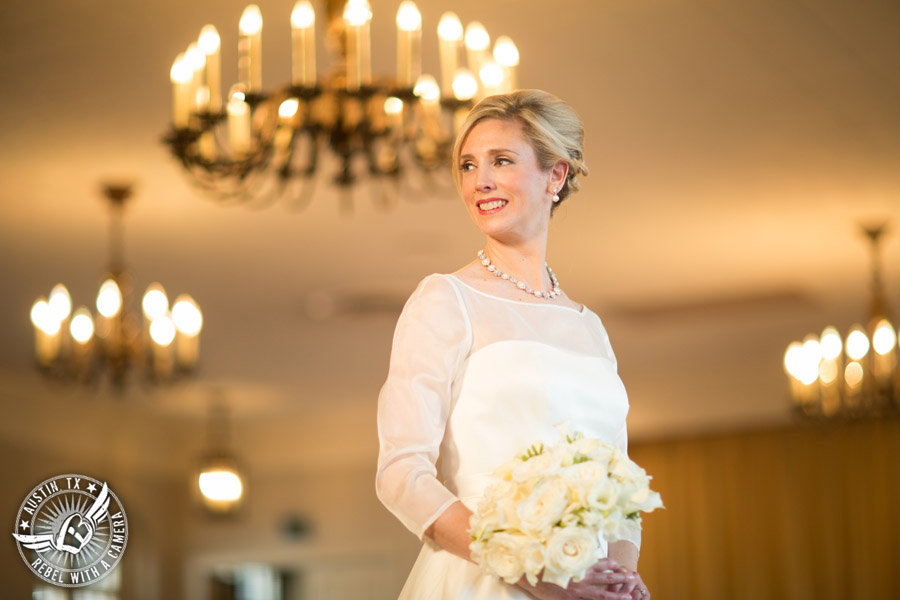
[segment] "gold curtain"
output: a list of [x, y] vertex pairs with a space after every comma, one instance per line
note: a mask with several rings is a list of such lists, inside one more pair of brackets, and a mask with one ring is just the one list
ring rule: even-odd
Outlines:
[[807, 425], [771, 431], [714, 436], [633, 445], [629, 455], [654, 477], [653, 488], [660, 492], [667, 509], [645, 516], [639, 570], [656, 600], [795, 600], [900, 599], [900, 420]]

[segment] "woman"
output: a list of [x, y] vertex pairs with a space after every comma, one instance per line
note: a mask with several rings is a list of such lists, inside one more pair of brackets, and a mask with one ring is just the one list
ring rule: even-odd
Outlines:
[[[376, 487], [380, 500], [414, 533], [426, 542], [401, 595], [401, 599], [558, 599], [649, 600], [650, 596], [636, 571], [640, 531], [629, 540], [610, 544], [607, 559], [599, 560], [582, 581], [564, 588], [541, 582], [534, 588], [523, 579], [516, 587], [484, 575], [470, 559], [469, 518], [494, 469], [535, 440], [559, 441], [554, 425], [565, 422], [584, 434], [626, 447], [627, 400], [604, 327], [596, 315], [564, 294], [545, 260], [551, 211], [579, 188], [577, 176], [588, 174], [583, 159], [583, 125], [574, 110], [556, 97], [534, 89], [485, 98], [470, 113], [459, 132], [453, 152], [453, 175], [469, 215], [487, 239], [477, 259], [451, 275], [433, 274], [422, 281], [405, 306], [395, 332], [388, 378], [379, 396], [378, 415], [380, 449]], [[443, 482], [438, 480], [435, 462], [441, 457]]]

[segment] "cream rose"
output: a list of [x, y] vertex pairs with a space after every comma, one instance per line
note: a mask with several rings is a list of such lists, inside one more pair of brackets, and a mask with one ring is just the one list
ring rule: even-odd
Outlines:
[[[516, 514], [516, 506], [520, 499], [518, 486], [509, 481], [500, 481], [488, 487], [483, 498], [478, 502], [477, 513], [481, 519], [482, 530], [487, 526], [497, 529], [506, 529], [518, 527], [518, 518]], [[480, 532], [473, 531], [473, 534], [480, 536]]]
[[482, 548], [477, 548], [477, 544], [472, 544], [473, 557], [480, 562], [487, 571], [503, 579], [508, 583], [515, 584], [526, 572], [526, 565], [533, 569], [535, 564], [540, 564], [543, 560], [542, 550], [534, 546], [541, 546], [532, 539], [524, 535], [499, 532], [492, 536]]
[[543, 477], [558, 471], [560, 467], [559, 457], [552, 453], [547, 452], [530, 458], [514, 467], [511, 473], [512, 479], [516, 481], [524, 481], [535, 478]]
[[574, 581], [580, 581], [584, 577], [586, 570], [592, 566], [597, 560], [598, 540], [596, 534], [589, 529], [578, 527], [568, 527], [554, 530], [547, 543], [544, 574], [542, 576], [543, 581], [556, 584], [564, 588], [568, 585], [570, 578]]
[[521, 530], [530, 534], [543, 535], [548, 533], [552, 526], [562, 518], [570, 501], [571, 495], [568, 483], [564, 478], [556, 476], [541, 480], [534, 488], [530, 495], [520, 502], [516, 510]]

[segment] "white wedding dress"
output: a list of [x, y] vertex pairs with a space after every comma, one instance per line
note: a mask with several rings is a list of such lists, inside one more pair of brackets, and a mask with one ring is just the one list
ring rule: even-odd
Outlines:
[[[388, 377], [379, 395], [378, 424], [380, 447], [376, 480], [377, 495], [389, 510], [419, 538], [447, 507], [459, 499], [473, 511], [495, 468], [538, 440], [554, 444], [561, 438], [554, 426], [559, 424], [626, 449], [627, 394], [617, 373], [616, 360], [600, 318], [585, 307], [581, 311], [549, 302], [539, 303], [508, 300], [477, 291], [452, 275], [435, 275], [423, 280], [408, 301], [396, 327]], [[484, 575], [478, 566], [438, 548], [427, 539], [400, 595], [401, 600], [487, 600], [532, 598], [523, 589]], [[639, 531], [632, 541], [639, 546]]]

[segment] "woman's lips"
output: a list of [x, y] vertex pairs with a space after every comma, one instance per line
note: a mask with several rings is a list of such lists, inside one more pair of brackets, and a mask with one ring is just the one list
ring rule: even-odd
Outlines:
[[478, 202], [477, 206], [480, 212], [484, 214], [490, 214], [501, 210], [509, 202], [503, 199], [489, 199]]

